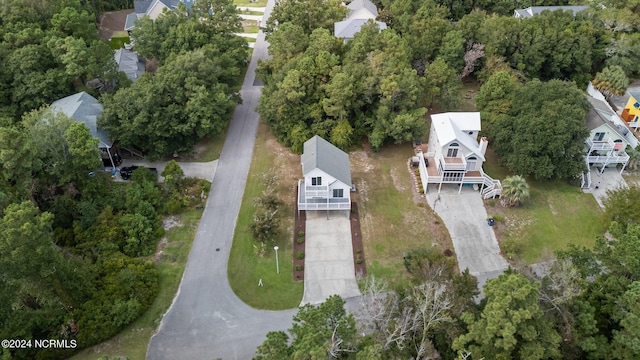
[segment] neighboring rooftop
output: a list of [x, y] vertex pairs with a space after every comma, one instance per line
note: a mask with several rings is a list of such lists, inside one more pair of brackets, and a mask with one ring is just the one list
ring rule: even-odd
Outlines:
[[[161, 12], [161, 8], [167, 8], [170, 10], [174, 10], [180, 2], [185, 3], [189, 9], [195, 0], [134, 0], [134, 12], [127, 15], [124, 30], [129, 31], [135, 27], [135, 21], [146, 15], [155, 20]], [[152, 10], [157, 8], [157, 10]]]
[[514, 12], [514, 16], [517, 18], [530, 18], [543, 12], [544, 11], [556, 11], [560, 10], [565, 11], [570, 11], [574, 13], [574, 15], [581, 11], [588, 9], [588, 6], [533, 6], [523, 9], [516, 9]]
[[439, 141], [442, 146], [454, 141], [458, 142], [468, 149], [474, 152], [477, 156], [483, 160], [485, 159], [476, 140], [466, 132], [473, 131], [481, 131], [481, 120], [479, 112], [448, 112], [450, 113], [432, 114], [431, 116], [433, 128], [437, 135]]
[[[362, 26], [366, 24], [370, 19], [349, 19], [342, 21], [334, 23], [334, 33], [337, 38], [351, 39], [361, 30]], [[379, 30], [383, 30], [387, 28], [386, 22], [375, 21]]]
[[378, 15], [377, 6], [369, 0], [354, 0], [346, 6], [350, 10], [347, 19], [375, 19]]
[[57, 100], [50, 105], [54, 112], [62, 111], [64, 114], [78, 122], [84, 123], [89, 130], [92, 136], [100, 141], [99, 147], [104, 148], [110, 148], [113, 143], [105, 130], [101, 129], [97, 126], [97, 121], [103, 112], [103, 107], [97, 99], [83, 91], [79, 93]]
[[129, 50], [123, 49], [117, 49], [114, 54], [114, 58], [118, 66], [118, 70], [124, 72], [130, 80], [131, 79], [134, 83], [145, 71], [145, 63], [139, 59], [137, 53]]
[[587, 99], [591, 106], [586, 117], [586, 125], [589, 130], [593, 130], [602, 125], [606, 124], [618, 134], [620, 138], [626, 138], [625, 136], [629, 131], [628, 129], [618, 124], [616, 124], [612, 121], [612, 117], [617, 115], [610, 110], [609, 106], [603, 101], [587, 95]]
[[304, 142], [304, 149], [301, 158], [303, 174], [305, 175], [311, 171], [317, 168], [332, 176], [347, 185], [352, 186], [351, 178], [349, 157], [348, 154], [336, 147], [334, 145], [317, 135]]

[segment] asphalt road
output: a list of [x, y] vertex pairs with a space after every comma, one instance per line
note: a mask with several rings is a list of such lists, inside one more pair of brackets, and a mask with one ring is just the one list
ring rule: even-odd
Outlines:
[[[266, 58], [267, 45], [261, 32], [255, 44], [253, 55], [241, 91], [243, 104], [236, 107], [218, 164], [212, 188], [189, 257], [180, 287], [174, 302], [162, 321], [157, 334], [152, 337], [147, 354], [147, 359], [239, 359], [244, 360], [253, 358], [257, 346], [264, 341], [266, 333], [273, 330], [283, 330], [289, 328], [297, 309], [286, 311], [261, 311], [251, 308], [238, 299], [230, 288], [227, 277], [227, 265], [235, 227], [251, 161], [259, 116], [255, 111], [261, 92], [260, 86], [254, 86], [255, 72], [258, 59]], [[269, 0], [265, 13], [265, 19], [268, 17], [275, 0]]]

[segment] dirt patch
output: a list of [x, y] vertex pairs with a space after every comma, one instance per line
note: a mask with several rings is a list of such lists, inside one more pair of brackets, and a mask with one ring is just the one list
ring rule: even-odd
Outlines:
[[166, 232], [167, 231], [174, 227], [179, 227], [183, 226], [183, 224], [179, 222], [178, 217], [173, 215], [167, 217], [163, 219], [163, 228]]
[[135, 11], [133, 9], [124, 10], [113, 12], [107, 12], [102, 15], [100, 21], [99, 29], [99, 33], [100, 39], [106, 41], [110, 40], [113, 35], [113, 31], [123, 31], [125, 24], [127, 15]]
[[163, 237], [158, 244], [157, 247], [156, 251], [154, 256], [155, 262], [159, 262], [161, 260], [163, 253], [163, 249], [167, 246], [168, 242], [168, 241], [166, 237]]

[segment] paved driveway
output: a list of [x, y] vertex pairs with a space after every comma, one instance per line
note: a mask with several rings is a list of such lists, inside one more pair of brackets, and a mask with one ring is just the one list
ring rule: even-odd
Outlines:
[[[260, 32], [241, 92], [243, 104], [236, 106], [218, 165], [213, 184], [189, 257], [180, 287], [172, 305], [164, 317], [157, 332], [151, 339], [147, 353], [147, 359], [205, 359], [244, 360], [252, 358], [258, 345], [264, 341], [266, 332], [290, 328], [297, 309], [286, 311], [262, 311], [251, 308], [236, 297], [229, 285], [227, 275], [228, 258], [254, 146], [259, 116], [255, 111], [261, 91], [254, 83], [257, 60], [266, 58], [267, 43]], [[265, 14], [268, 17], [275, 0], [269, 0]]]
[[[212, 182], [218, 165], [218, 159], [210, 162], [178, 162], [186, 177], [190, 177], [202, 179]], [[156, 162], [152, 162], [145, 160], [131, 160], [127, 159], [119, 166], [120, 168], [133, 165], [151, 167], [157, 168], [159, 174], [161, 174], [166, 166], [167, 162], [166, 161]], [[159, 181], [163, 181], [162, 176], [159, 176]]]
[[458, 186], [451, 186], [443, 185], [440, 195], [435, 191], [430, 191], [427, 195], [428, 203], [442, 219], [450, 234], [461, 271], [468, 268], [471, 274], [477, 277], [479, 289], [483, 287], [487, 279], [497, 277], [508, 267], [508, 263], [500, 254], [500, 249], [492, 228], [487, 223], [488, 216], [484, 207], [480, 193], [469, 188], [463, 188], [462, 192], [458, 195]]
[[349, 213], [345, 211], [332, 211], [328, 213], [324, 211], [306, 211], [305, 265], [304, 278], [304, 293], [301, 305], [308, 304], [318, 304], [324, 302], [330, 295], [339, 295], [344, 299], [360, 295], [355, 275]]
[[614, 168], [606, 168], [602, 174], [594, 168], [590, 168], [592, 184], [590, 188], [586, 189], [583, 189], [583, 192], [592, 194], [601, 208], [604, 209], [603, 201], [607, 198], [606, 192], [610, 190], [614, 190], [618, 188], [626, 188], [628, 185], [618, 170]]

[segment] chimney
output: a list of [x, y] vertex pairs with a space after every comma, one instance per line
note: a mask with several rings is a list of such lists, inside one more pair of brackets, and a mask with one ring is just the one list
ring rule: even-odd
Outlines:
[[479, 146], [481, 154], [484, 156], [486, 152], [488, 144], [488, 141], [486, 137], [482, 137], [479, 142]]

